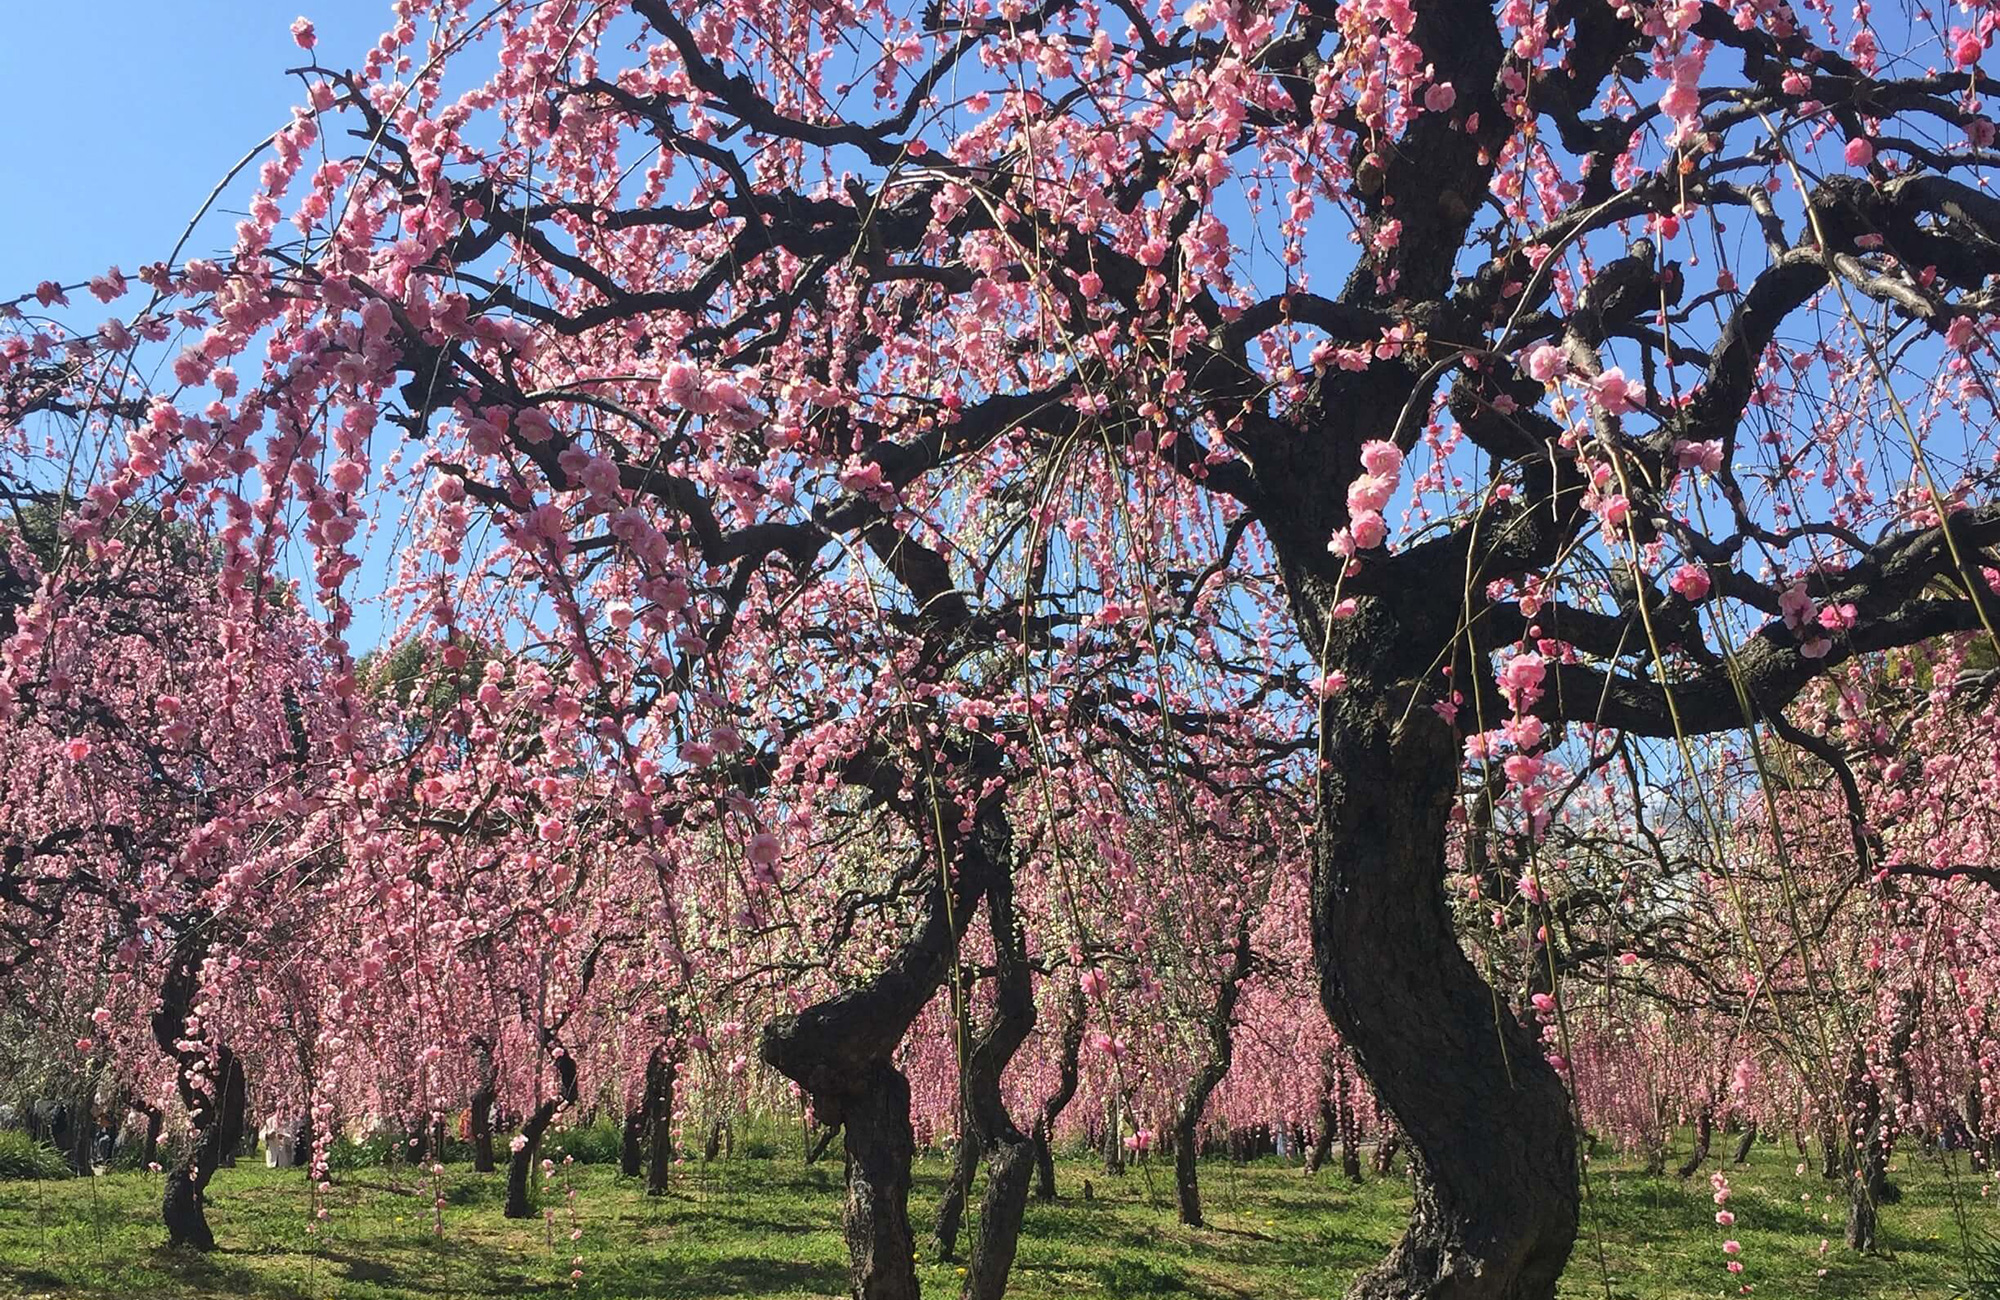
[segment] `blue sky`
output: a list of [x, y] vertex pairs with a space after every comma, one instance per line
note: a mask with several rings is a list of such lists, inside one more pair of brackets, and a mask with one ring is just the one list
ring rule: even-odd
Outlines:
[[[303, 12], [316, 23], [328, 62], [352, 65], [390, 23], [388, 0], [29, 0], [6, 7], [6, 38], [0, 41], [0, 120], [7, 123], [8, 144], [0, 150], [0, 190], [11, 200], [0, 208], [0, 298], [10, 298], [48, 277], [74, 283], [117, 263], [129, 272], [164, 255], [221, 175], [255, 142], [284, 122], [301, 86], [283, 71], [309, 61], [292, 40], [289, 24]], [[224, 220], [190, 250], [205, 253], [227, 240], [233, 221]]]

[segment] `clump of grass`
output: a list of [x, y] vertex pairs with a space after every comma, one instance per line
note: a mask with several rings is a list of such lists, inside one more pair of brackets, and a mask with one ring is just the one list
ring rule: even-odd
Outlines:
[[24, 1132], [16, 1130], [0, 1131], [0, 1180], [60, 1179], [69, 1176], [70, 1171], [63, 1157], [54, 1148]]

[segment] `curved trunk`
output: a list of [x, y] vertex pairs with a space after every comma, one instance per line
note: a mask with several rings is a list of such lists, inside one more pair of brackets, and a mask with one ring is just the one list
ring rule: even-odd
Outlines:
[[957, 1237], [962, 1223], [964, 1208], [977, 1172], [982, 1147], [967, 1121], [954, 1150], [952, 1171], [946, 1182], [934, 1222], [932, 1248], [934, 1257], [943, 1262], [955, 1262]]
[[776, 1018], [764, 1026], [760, 1057], [803, 1088], [820, 1123], [842, 1126], [847, 1163], [848, 1194], [844, 1214], [852, 1293], [858, 1300], [920, 1300], [908, 1203], [914, 1143], [910, 1120], [908, 1082], [890, 1059], [909, 1026], [941, 986], [971, 916], [993, 876], [1010, 868], [1011, 836], [998, 802], [988, 801], [976, 814], [972, 836], [959, 846], [957, 870], [929, 886], [918, 927], [884, 969], [867, 982], [795, 1014]]
[[503, 1212], [505, 1217], [513, 1219], [532, 1218], [536, 1212], [532, 1192], [532, 1180], [540, 1142], [559, 1111], [576, 1100], [578, 1094], [577, 1067], [572, 1057], [565, 1053], [554, 1058], [558, 1080], [558, 1095], [543, 1101], [528, 1118], [521, 1131], [522, 1144], [510, 1155], [507, 1198]]
[[[987, 891], [988, 924], [995, 950], [995, 1006], [990, 1020], [967, 1060], [968, 1100], [977, 1138], [988, 1158], [989, 1172], [979, 1225], [962, 1294], [964, 1300], [1001, 1300], [1016, 1252], [1033, 1170], [1034, 1144], [1015, 1124], [1002, 1098], [1001, 1081], [1007, 1065], [1035, 1027], [1036, 1015], [1023, 928], [1013, 909], [1011, 872], [994, 870]], [[989, 845], [988, 852], [997, 863], [1011, 860], [1011, 843]]]
[[1704, 1104], [1697, 1117], [1693, 1150], [1688, 1158], [1676, 1171], [1676, 1177], [1683, 1180], [1692, 1176], [1708, 1158], [1712, 1144], [1713, 1128], [1713, 1112], [1710, 1106]]
[[151, 1166], [157, 1159], [159, 1137], [163, 1127], [164, 1115], [160, 1108], [142, 1099], [134, 1098], [131, 1103], [133, 1109], [145, 1116], [147, 1123], [143, 1142], [141, 1162], [142, 1167]]
[[[1323, 1001], [1337, 1030], [1411, 1144], [1416, 1199], [1406, 1234], [1385, 1262], [1353, 1284], [1356, 1300], [1549, 1300], [1574, 1243], [1579, 1207], [1576, 1137], [1565, 1090], [1535, 1035], [1518, 1022], [1468, 961], [1457, 941], [1444, 891], [1445, 838], [1461, 754], [1450, 727], [1392, 677], [1365, 687], [1354, 684], [1359, 656], [1348, 656], [1349, 690], [1322, 710], [1326, 765], [1314, 852], [1313, 926]], [[1385, 652], [1399, 642], [1394, 628], [1356, 629]]]
[[205, 1215], [205, 1189], [224, 1155], [224, 1110], [217, 1096], [218, 1083], [239, 1072], [234, 1055], [226, 1046], [218, 1047], [212, 1062], [202, 1044], [188, 1034], [188, 1020], [197, 999], [199, 972], [207, 953], [206, 943], [182, 941], [162, 982], [160, 1002], [150, 1021], [156, 1044], [177, 1062], [176, 1085], [195, 1137], [187, 1158], [167, 1171], [161, 1211], [171, 1246], [211, 1251], [216, 1243]]
[[[1848, 1160], [1849, 1210], [1844, 1242], [1852, 1251], [1873, 1252], [1878, 1244], [1878, 1209], [1883, 1200], [1894, 1199], [1886, 1172], [1899, 1132], [1896, 1107], [1888, 1103], [1864, 1045], [1857, 1045], [1851, 1061], [1847, 1088], [1848, 1118], [1854, 1140]], [[1908, 1080], [1902, 1075], [1914, 1037], [1922, 996], [1920, 987], [1903, 991], [1883, 1052], [1886, 1059], [1897, 1064], [1899, 1093], [1907, 1096]]]
[[1746, 1164], [1753, 1149], [1758, 1135], [1758, 1125], [1754, 1121], [1748, 1124], [1738, 1140], [1732, 1156], [1732, 1164], [1740, 1166]]
[[1179, 1219], [1186, 1226], [1203, 1227], [1198, 1181], [1197, 1129], [1209, 1097], [1226, 1076], [1233, 1060], [1233, 1017], [1243, 981], [1249, 973], [1252, 958], [1246, 911], [1232, 942], [1230, 967], [1226, 970], [1207, 1021], [1209, 1056], [1189, 1081], [1177, 1108], [1174, 1124], [1175, 1174]]
[[240, 1061], [232, 1055], [222, 1071], [222, 1096], [219, 1132], [222, 1167], [234, 1167], [243, 1142], [247, 1104], [247, 1081]]
[[1080, 984], [1073, 984], [1065, 1001], [1065, 1018], [1058, 1065], [1059, 1071], [1057, 1088], [1043, 1103], [1033, 1134], [1037, 1172], [1036, 1197], [1044, 1202], [1057, 1199], [1052, 1146], [1054, 1127], [1077, 1091], [1079, 1082], [1080, 1048], [1085, 1028], [1086, 1006]]
[[1339, 1074], [1336, 1058], [1332, 1049], [1322, 1052], [1318, 1103], [1316, 1113], [1317, 1132], [1306, 1154], [1305, 1171], [1308, 1175], [1315, 1175], [1331, 1154], [1332, 1146], [1341, 1127], [1341, 1117], [1332, 1097]]

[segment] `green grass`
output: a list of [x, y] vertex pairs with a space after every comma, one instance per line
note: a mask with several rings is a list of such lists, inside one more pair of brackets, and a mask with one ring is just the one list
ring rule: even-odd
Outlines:
[[[445, 1175], [444, 1237], [433, 1237], [430, 1181], [406, 1170], [358, 1169], [338, 1176], [322, 1232], [306, 1233], [306, 1183], [298, 1171], [270, 1171], [254, 1160], [216, 1176], [210, 1216], [222, 1249], [205, 1257], [166, 1250], [157, 1217], [159, 1175], [135, 1172], [50, 1182], [0, 1182], [0, 1295], [117, 1297], [121, 1300], [177, 1300], [213, 1296], [419, 1300], [498, 1296], [796, 1297], [845, 1295], [838, 1162], [804, 1167], [794, 1150], [782, 1160], [737, 1159], [685, 1166], [673, 1197], [650, 1199], [604, 1164], [574, 1167], [576, 1246], [560, 1195], [553, 1225], [503, 1219], [501, 1178], [452, 1165]], [[1976, 1231], [2000, 1230], [2000, 1192], [1982, 1199], [1977, 1176], [1949, 1173], [1937, 1157], [1898, 1157], [1904, 1200], [1883, 1210], [1885, 1255], [1856, 1257], [1840, 1248], [1843, 1202], [1812, 1170], [1795, 1175], [1796, 1157], [1764, 1144], [1747, 1167], [1731, 1170], [1737, 1223], [1726, 1232], [1715, 1225], [1705, 1172], [1684, 1185], [1613, 1161], [1594, 1166], [1584, 1229], [1562, 1295], [1623, 1300], [1734, 1295], [1744, 1280], [1771, 1297], [1945, 1297], [1958, 1295], [1967, 1264], [1951, 1206], [1955, 1194]], [[1036, 1300], [1078, 1296], [1290, 1299], [1338, 1296], [1356, 1271], [1378, 1259], [1400, 1230], [1408, 1193], [1400, 1177], [1350, 1187], [1330, 1169], [1313, 1178], [1277, 1161], [1205, 1164], [1202, 1185], [1211, 1226], [1191, 1231], [1174, 1222], [1170, 1170], [1160, 1163], [1113, 1178], [1080, 1161], [1060, 1165], [1061, 1203], [1031, 1204], [1010, 1295]], [[922, 1161], [912, 1202], [921, 1244], [946, 1171], [942, 1160]], [[958, 1269], [926, 1258], [920, 1265], [927, 1296], [956, 1296]], [[1729, 1276], [1720, 1246], [1727, 1236], [1743, 1242], [1745, 1273]], [[568, 1277], [571, 1254], [583, 1255], [585, 1277], [572, 1292]], [[1096, 1195], [1088, 1204], [1078, 1194], [1087, 1177]]]

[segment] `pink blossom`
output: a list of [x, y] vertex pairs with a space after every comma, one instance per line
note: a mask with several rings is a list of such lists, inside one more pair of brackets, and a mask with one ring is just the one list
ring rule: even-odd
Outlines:
[[1364, 469], [1369, 474], [1392, 480], [1400, 474], [1404, 458], [1402, 451], [1392, 442], [1384, 440], [1371, 440], [1364, 443], [1361, 449], [1361, 458]]
[[1860, 168], [1869, 166], [1875, 160], [1875, 149], [1871, 141], [1864, 137], [1855, 137], [1848, 140], [1844, 149], [1844, 158], [1849, 166]]
[[1386, 525], [1381, 514], [1374, 510], [1366, 510], [1353, 517], [1350, 527], [1355, 546], [1364, 550], [1374, 549], [1382, 545], [1387, 533]]
[[317, 42], [314, 24], [308, 19], [302, 16], [295, 19], [290, 28], [294, 40], [301, 49], [312, 50]]
[[1428, 111], [1441, 113], [1449, 111], [1456, 102], [1456, 91], [1451, 82], [1438, 82], [1428, 87], [1424, 93], [1423, 104]]
[[1592, 382], [1591, 391], [1597, 403], [1607, 414], [1620, 415], [1641, 409], [1648, 398], [1644, 386], [1628, 379], [1620, 367], [1609, 367]]
[[1684, 563], [1675, 570], [1668, 582], [1670, 589], [1689, 602], [1701, 602], [1710, 592], [1711, 581], [1705, 568], [1699, 564]]
[[1551, 344], [1542, 344], [1531, 350], [1525, 358], [1526, 371], [1532, 379], [1546, 383], [1557, 377], [1564, 370], [1564, 359], [1561, 349]]

